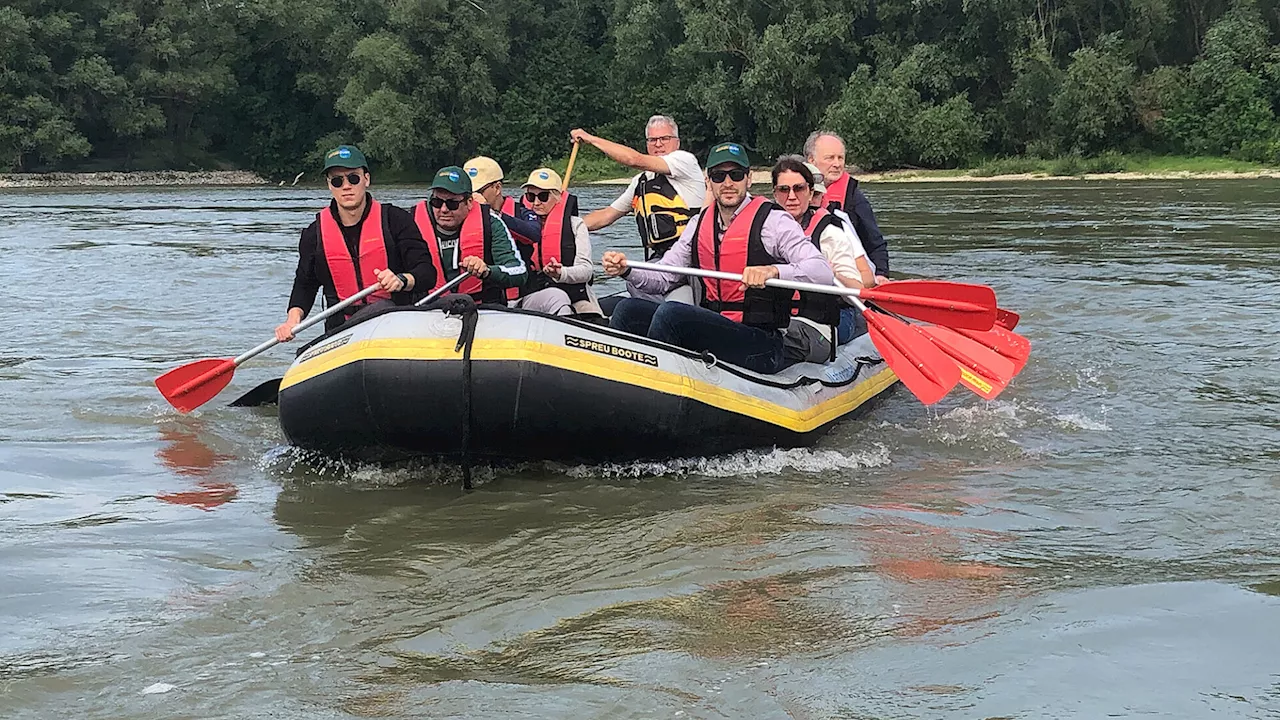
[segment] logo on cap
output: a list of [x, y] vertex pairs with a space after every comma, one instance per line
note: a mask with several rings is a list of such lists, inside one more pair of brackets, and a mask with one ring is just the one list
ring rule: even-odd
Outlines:
[[472, 167], [467, 169], [467, 173], [470, 177], [475, 178], [478, 174], [478, 168]]
[[549, 174], [544, 171], [539, 173], [539, 178], [542, 179], [549, 179]]
[[351, 153], [349, 149], [345, 148], [340, 148], [337, 153], [338, 156], [345, 159], [350, 157]]
[[452, 171], [448, 173], [449, 178], [454, 181], [458, 181], [459, 177], [458, 173]]

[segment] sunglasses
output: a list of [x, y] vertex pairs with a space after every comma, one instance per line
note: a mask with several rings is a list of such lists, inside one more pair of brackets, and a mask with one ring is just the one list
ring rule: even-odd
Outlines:
[[713, 183], [719, 184], [724, 182], [726, 177], [735, 182], [740, 182], [745, 179], [747, 175], [747, 170], [740, 168], [736, 168], [729, 170], [718, 170], [710, 171], [708, 175], [710, 179]]
[[806, 190], [810, 189], [810, 186], [806, 184], [797, 184], [791, 186], [781, 185], [773, 187], [775, 194], [783, 196], [792, 195], [797, 195]]
[[451, 212], [458, 210], [461, 205], [466, 200], [462, 199], [446, 199], [438, 197], [432, 197], [429, 202], [431, 207], [438, 209], [444, 206]]
[[344, 186], [344, 181], [354, 186], [359, 185], [363, 179], [361, 174], [356, 172], [352, 172], [344, 175], [341, 174], [330, 177], [329, 182], [333, 188], [340, 188]]
[[545, 203], [549, 201], [551, 193], [551, 191], [544, 190], [540, 192], [526, 191], [525, 194], [525, 199], [529, 202], [536, 202], [534, 201]]

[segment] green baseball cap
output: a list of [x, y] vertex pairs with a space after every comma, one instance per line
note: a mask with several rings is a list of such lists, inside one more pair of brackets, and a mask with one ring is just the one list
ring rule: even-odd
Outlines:
[[462, 195], [470, 195], [472, 191], [471, 179], [463, 168], [456, 166], [449, 166], [441, 169], [436, 173], [430, 188], [443, 190]]
[[733, 163], [749, 170], [749, 160], [745, 149], [737, 143], [725, 142], [714, 146], [709, 154], [706, 166], [708, 170], [722, 164]]
[[345, 168], [367, 168], [368, 164], [364, 155], [357, 147], [349, 145], [340, 145], [325, 154], [324, 171], [334, 167]]

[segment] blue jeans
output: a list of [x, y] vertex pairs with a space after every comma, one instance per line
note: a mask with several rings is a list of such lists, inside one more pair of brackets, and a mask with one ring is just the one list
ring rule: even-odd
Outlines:
[[764, 374], [776, 373], [784, 367], [783, 354], [783, 335], [780, 331], [762, 329], [735, 322], [704, 308], [678, 302], [657, 303], [639, 298], [629, 298], [618, 303], [610, 319], [610, 326], [615, 329], [675, 345], [697, 352], [709, 352], [720, 360]]
[[837, 333], [837, 344], [842, 345], [867, 332], [866, 323], [860, 311], [855, 308], [846, 306], [840, 309], [840, 320]]

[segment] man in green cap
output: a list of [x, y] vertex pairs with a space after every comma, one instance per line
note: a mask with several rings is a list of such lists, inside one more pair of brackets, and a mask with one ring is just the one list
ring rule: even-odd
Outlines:
[[323, 289], [327, 304], [333, 305], [376, 283], [380, 289], [358, 303], [326, 320], [326, 331], [332, 331], [358, 312], [384, 306], [410, 304], [414, 297], [411, 291], [437, 284], [437, 274], [422, 237], [409, 213], [390, 204], [379, 203], [369, 194], [370, 176], [365, 155], [355, 146], [342, 145], [326, 153], [323, 169], [332, 198], [331, 202], [302, 233], [299, 244], [299, 257], [286, 321], [276, 328], [276, 338], [283, 342], [293, 339], [292, 330], [312, 308], [317, 290]]
[[[696, 278], [703, 290], [700, 307], [672, 301], [660, 303], [637, 297], [625, 299], [614, 309], [610, 323], [613, 328], [714, 355], [718, 359], [761, 373], [775, 373], [798, 360], [785, 352], [784, 335], [792, 317], [793, 291], [766, 287], [766, 281], [772, 278], [829, 285], [835, 280], [828, 262], [791, 215], [764, 198], [749, 196], [750, 171], [747, 153], [740, 144], [728, 142], [713, 146], [707, 161], [707, 176], [714, 202], [687, 225], [677, 242], [656, 262], [661, 265], [710, 269], [742, 275], [741, 281]], [[606, 275], [624, 277], [631, 288], [650, 295], [660, 295], [687, 281], [685, 276], [633, 269], [622, 252], [610, 251], [603, 254], [602, 262]], [[838, 309], [802, 292], [798, 312], [813, 314], [815, 320], [829, 326], [838, 322]]]
[[466, 171], [459, 166], [449, 166], [437, 171], [430, 187], [429, 199], [417, 203], [413, 213], [413, 220], [429, 248], [429, 253], [437, 272], [436, 288], [465, 272], [474, 276], [459, 286], [459, 291], [470, 295], [481, 302], [507, 304], [506, 289], [523, 287], [527, 277], [527, 270], [512, 236], [498, 214], [491, 212], [489, 206], [474, 200], [472, 183]]

